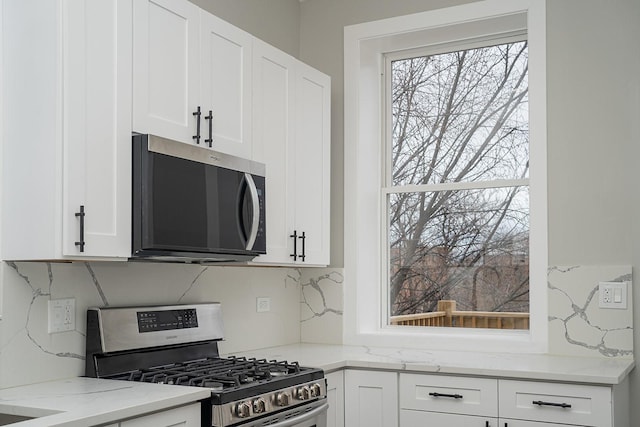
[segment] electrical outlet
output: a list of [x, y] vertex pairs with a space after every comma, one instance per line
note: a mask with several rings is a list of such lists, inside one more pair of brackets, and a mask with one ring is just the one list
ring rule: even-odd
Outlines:
[[48, 300], [48, 334], [75, 330], [75, 298], [66, 299]]
[[256, 300], [256, 311], [259, 312], [269, 312], [270, 310], [270, 298], [268, 297], [258, 297]]
[[599, 282], [599, 308], [627, 309], [627, 282]]

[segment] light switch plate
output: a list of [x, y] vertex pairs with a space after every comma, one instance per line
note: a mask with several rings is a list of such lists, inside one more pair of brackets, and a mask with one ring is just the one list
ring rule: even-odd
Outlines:
[[75, 330], [75, 298], [66, 299], [48, 300], [48, 334]]
[[599, 307], [602, 308], [623, 309], [627, 309], [627, 282], [599, 282]]

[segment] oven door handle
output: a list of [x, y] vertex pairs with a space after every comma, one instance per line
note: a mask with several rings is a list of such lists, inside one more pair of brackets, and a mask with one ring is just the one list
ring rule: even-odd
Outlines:
[[327, 411], [329, 404], [325, 402], [323, 405], [301, 415], [291, 418], [285, 420], [274, 424], [270, 424], [269, 427], [292, 427], [311, 419], [324, 412]]

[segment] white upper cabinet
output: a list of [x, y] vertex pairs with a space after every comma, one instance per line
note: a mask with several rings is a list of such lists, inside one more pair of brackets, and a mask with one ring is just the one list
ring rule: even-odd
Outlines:
[[295, 172], [293, 183], [295, 187], [295, 230], [299, 236], [298, 257], [304, 264], [329, 265], [330, 221], [330, 77], [300, 62], [297, 65], [296, 82], [296, 138], [294, 148], [293, 164]]
[[195, 141], [197, 116], [192, 115], [198, 108], [200, 70], [199, 57], [199, 34], [200, 8], [187, 1], [163, 0], [133, 0], [133, 130], [142, 133], [150, 133], [188, 143]]
[[251, 35], [204, 11], [201, 11], [200, 50], [201, 79], [200, 98], [203, 119], [201, 132], [206, 146], [210, 146], [215, 150], [246, 158], [251, 158], [251, 104], [252, 100], [251, 57], [252, 36]]
[[7, 260], [128, 259], [131, 251], [131, 132], [149, 133], [191, 144], [196, 143], [229, 154], [266, 163], [266, 189], [267, 254], [254, 260], [259, 264], [314, 266], [329, 264], [330, 104], [330, 77], [183, 0], [121, 0], [105, 1], [61, 0], [3, 1], [3, 43], [2, 85], [3, 119], [2, 198], [2, 257]]
[[254, 39], [253, 54], [253, 124], [253, 158], [267, 165], [266, 190], [267, 254], [254, 259], [255, 263], [308, 266], [329, 264], [330, 107], [330, 78], [266, 43]]
[[2, 29], [7, 48], [3, 66], [3, 81], [5, 122], [3, 140], [3, 258], [9, 260], [54, 259], [126, 259], [130, 254], [131, 168], [131, 1], [93, 2], [70, 0], [24, 2], [17, 0], [3, 2], [5, 24]]
[[[63, 227], [63, 252], [65, 256], [81, 256], [128, 257], [130, 253], [131, 217], [131, 146], [131, 4], [129, 0], [114, 2], [88, 2], [81, 0], [65, 0], [64, 19], [66, 18], [63, 36], [65, 52], [63, 66], [64, 81], [63, 86], [63, 150], [64, 154], [63, 187]], [[85, 249], [82, 253], [78, 244], [79, 236], [72, 232], [80, 227], [81, 218], [74, 215], [84, 205], [84, 233]]]
[[251, 35], [221, 20], [187, 1], [165, 0], [134, 0], [133, 105], [133, 131], [154, 134], [186, 143], [210, 147], [218, 151], [246, 158], [251, 156]]
[[254, 100], [253, 105], [254, 133], [253, 156], [255, 160], [266, 164], [266, 208], [267, 254], [260, 256], [253, 261], [263, 263], [288, 263], [292, 261], [290, 255], [293, 249], [290, 236], [293, 232], [295, 214], [293, 206], [294, 187], [292, 179], [293, 169], [293, 158], [290, 153], [290, 149], [294, 142], [295, 134], [294, 109], [295, 68], [296, 62], [294, 58], [268, 44], [255, 40], [253, 48], [253, 88]]

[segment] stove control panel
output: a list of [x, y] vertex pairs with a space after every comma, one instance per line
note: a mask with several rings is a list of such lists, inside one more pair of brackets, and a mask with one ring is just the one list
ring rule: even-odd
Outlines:
[[181, 329], [194, 328], [198, 328], [198, 320], [195, 307], [190, 309], [158, 310], [159, 311], [137, 311], [138, 328], [140, 333]]

